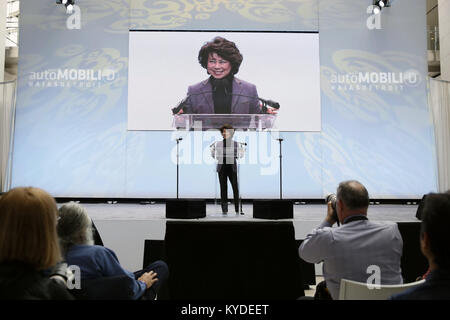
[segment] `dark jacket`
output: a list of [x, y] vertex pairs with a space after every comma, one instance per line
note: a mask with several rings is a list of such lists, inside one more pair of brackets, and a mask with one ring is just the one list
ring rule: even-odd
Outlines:
[[424, 283], [414, 288], [412, 288], [398, 294], [394, 295], [389, 299], [394, 300], [450, 300], [450, 270], [437, 269], [429, 273]]
[[42, 272], [38, 272], [29, 265], [19, 262], [0, 263], [0, 300], [5, 300], [9, 299], [16, 300], [74, 300], [73, 296], [69, 293], [65, 287], [55, 280], [50, 279]]

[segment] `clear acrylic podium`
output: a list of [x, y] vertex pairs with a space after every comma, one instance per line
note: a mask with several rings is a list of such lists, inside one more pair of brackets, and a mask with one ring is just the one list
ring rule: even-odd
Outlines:
[[192, 130], [202, 130], [217, 129], [226, 124], [232, 125], [234, 129], [245, 129], [256, 130], [273, 129], [276, 118], [276, 115], [270, 114], [181, 114], [173, 116], [173, 129]]

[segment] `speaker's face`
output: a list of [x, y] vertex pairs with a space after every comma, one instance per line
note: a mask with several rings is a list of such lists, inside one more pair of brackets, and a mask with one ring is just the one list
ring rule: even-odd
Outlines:
[[222, 130], [222, 135], [224, 139], [228, 139], [232, 137], [233, 135], [233, 129], [226, 129]]
[[209, 53], [207, 68], [208, 73], [214, 77], [216, 79], [222, 79], [229, 75], [231, 71], [231, 64], [229, 61], [224, 59], [216, 53], [215, 52], [210, 54]]

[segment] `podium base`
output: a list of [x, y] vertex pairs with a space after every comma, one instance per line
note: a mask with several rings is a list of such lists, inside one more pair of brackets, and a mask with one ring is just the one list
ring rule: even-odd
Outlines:
[[206, 217], [206, 200], [198, 199], [193, 200], [191, 199], [171, 199], [166, 201], [166, 218], [175, 219], [191, 219], [202, 218]]
[[288, 200], [275, 199], [273, 200], [253, 200], [253, 218], [266, 219], [293, 219], [293, 200]]

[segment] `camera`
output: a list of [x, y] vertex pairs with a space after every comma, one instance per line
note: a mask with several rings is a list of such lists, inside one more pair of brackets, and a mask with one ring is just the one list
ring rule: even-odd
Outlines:
[[59, 262], [51, 269], [49, 278], [56, 281], [65, 286], [67, 286], [67, 283], [72, 281], [74, 279], [74, 275], [68, 266], [66, 262]]
[[331, 205], [333, 210], [333, 217], [336, 221], [339, 227], [339, 220], [337, 215], [336, 204], [337, 198], [336, 194], [328, 194], [325, 199], [326, 203], [327, 203], [331, 201]]

